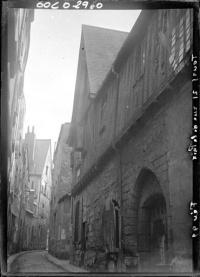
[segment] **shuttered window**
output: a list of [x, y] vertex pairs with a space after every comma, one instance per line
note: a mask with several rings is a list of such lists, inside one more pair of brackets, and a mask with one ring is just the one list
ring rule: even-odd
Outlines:
[[183, 58], [184, 50], [184, 30], [183, 26], [184, 28], [183, 22], [184, 24], [183, 18], [181, 18], [179, 24], [179, 39], [180, 43], [179, 41], [180, 46], [179, 51], [179, 62], [181, 62]]
[[103, 214], [103, 230], [104, 242], [107, 246], [110, 252], [111, 251], [112, 252], [116, 250], [116, 248], [119, 248], [119, 218], [118, 205], [117, 201], [113, 201], [116, 203], [114, 205], [113, 202], [107, 201], [107, 205], [105, 210]]
[[171, 32], [171, 53], [169, 59], [169, 61], [171, 65], [174, 70], [176, 69], [179, 63], [181, 63], [184, 58], [184, 56], [190, 48], [191, 46], [191, 33], [192, 27], [191, 22], [192, 24], [191, 17], [191, 12], [188, 8], [188, 10], [179, 11], [173, 14], [172, 15], [171, 19], [172, 21], [174, 16], [175, 17], [174, 22], [176, 18], [176, 26], [175, 23]]
[[186, 40], [185, 38], [186, 42], [185, 46], [186, 48], [186, 52], [190, 49], [191, 39], [191, 23], [190, 14], [190, 10], [188, 9], [186, 13]]

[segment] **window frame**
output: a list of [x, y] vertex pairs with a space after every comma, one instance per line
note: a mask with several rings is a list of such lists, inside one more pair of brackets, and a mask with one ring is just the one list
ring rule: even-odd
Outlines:
[[74, 241], [75, 243], [79, 242], [79, 234], [80, 228], [79, 224], [80, 218], [80, 201], [78, 200], [76, 204], [75, 212], [74, 227]]

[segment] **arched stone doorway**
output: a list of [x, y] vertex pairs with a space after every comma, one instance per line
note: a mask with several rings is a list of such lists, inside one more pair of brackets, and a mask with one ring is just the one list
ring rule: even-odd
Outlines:
[[140, 259], [140, 265], [141, 271], [154, 272], [159, 271], [160, 265], [164, 265], [166, 263], [166, 259], [165, 255], [167, 248], [167, 217], [166, 202], [161, 188], [158, 180], [153, 172], [147, 169], [144, 169], [139, 176], [137, 184], [138, 190], [139, 201], [137, 217], [137, 243], [138, 251]]

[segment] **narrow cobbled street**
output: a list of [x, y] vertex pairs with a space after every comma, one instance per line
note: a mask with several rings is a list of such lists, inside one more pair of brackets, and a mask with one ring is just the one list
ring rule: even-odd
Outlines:
[[2, 208], [1, 212], [0, 247], [1, 270], [5, 276], [50, 276], [55, 275], [88, 276], [128, 274], [132, 276], [160, 275], [199, 276], [200, 217], [199, 206], [199, 157], [198, 153], [199, 125], [199, 77], [199, 54], [198, 47], [193, 47], [198, 28], [199, 16], [196, 0], [182, 7], [170, 0], [160, 8], [154, 9], [148, 1], [139, 7], [131, 0], [131, 10], [126, 7], [128, 1], [86, 1], [73, 0], [60, 1], [32, 0], [13, 3], [11, 8], [2, 0], [2, 42], [2, 76], [2, 150], [3, 157], [0, 176]]
[[31, 252], [23, 253], [14, 260], [11, 265], [11, 272], [13, 273], [32, 272], [30, 273], [41, 272], [46, 272], [44, 273], [51, 272], [67, 272], [63, 268], [48, 261], [46, 257], [47, 253], [47, 251], [33, 251]]

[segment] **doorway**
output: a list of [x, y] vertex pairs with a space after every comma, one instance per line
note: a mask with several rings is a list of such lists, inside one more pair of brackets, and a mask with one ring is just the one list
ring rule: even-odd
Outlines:
[[140, 186], [141, 189], [139, 197], [139, 203], [137, 221], [137, 239], [138, 251], [140, 259], [140, 263], [141, 271], [152, 272], [156, 272], [161, 264], [164, 265], [166, 262], [166, 258], [165, 256], [167, 248], [167, 217], [166, 202], [159, 183], [156, 177], [153, 172], [147, 171], [140, 180], [141, 181]]

